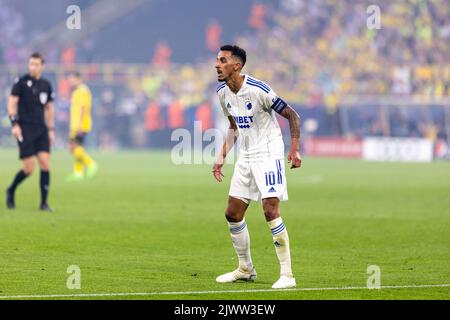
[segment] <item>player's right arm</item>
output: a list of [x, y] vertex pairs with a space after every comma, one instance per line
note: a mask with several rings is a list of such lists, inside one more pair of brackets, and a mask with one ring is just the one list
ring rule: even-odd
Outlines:
[[228, 116], [229, 123], [229, 127], [227, 131], [226, 138], [221, 150], [215, 163], [212, 171], [215, 178], [218, 182], [221, 182], [224, 176], [222, 172], [222, 168], [226, 157], [228, 153], [234, 145], [238, 137], [237, 125], [232, 115]]
[[11, 132], [15, 139], [22, 141], [22, 132], [20, 127], [18, 123], [17, 112], [18, 107], [19, 97], [14, 95], [10, 95], [8, 99], [7, 110], [9, 118], [11, 122], [12, 127]]

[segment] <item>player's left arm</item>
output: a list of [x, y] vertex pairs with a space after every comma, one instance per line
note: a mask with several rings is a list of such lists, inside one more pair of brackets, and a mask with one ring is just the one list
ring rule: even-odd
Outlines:
[[54, 101], [55, 95], [52, 87], [50, 83], [48, 85], [48, 100], [46, 104], [44, 106], [44, 115], [47, 127], [49, 131], [49, 138], [51, 146], [54, 143], [55, 139], [55, 131], [54, 110]]
[[300, 168], [302, 161], [299, 151], [300, 139], [300, 127], [301, 119], [298, 113], [281, 98], [271, 89], [269, 87], [270, 91], [265, 94], [259, 91], [262, 95], [261, 97], [264, 110], [276, 112], [288, 120], [290, 129], [291, 145], [290, 150], [288, 156], [288, 160], [291, 164], [291, 169], [296, 168]]
[[52, 101], [49, 101], [45, 106], [44, 112], [45, 116], [46, 124], [49, 131], [49, 134], [50, 144], [53, 144], [55, 139], [55, 134], [54, 115], [54, 105]]
[[288, 156], [288, 160], [291, 164], [291, 169], [300, 167], [302, 160], [299, 152], [300, 140], [300, 129], [301, 119], [299, 115], [293, 108], [288, 105], [287, 104], [279, 114], [288, 120], [289, 124], [291, 141], [291, 145], [290, 150]]

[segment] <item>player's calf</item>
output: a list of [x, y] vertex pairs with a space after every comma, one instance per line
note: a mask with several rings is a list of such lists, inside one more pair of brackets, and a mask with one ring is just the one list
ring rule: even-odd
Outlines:
[[25, 171], [24, 169], [21, 169], [15, 176], [12, 182], [6, 191], [6, 204], [8, 209], [15, 209], [16, 205], [15, 204], [15, 192], [17, 187], [31, 174], [32, 170]]
[[220, 276], [216, 278], [216, 281], [222, 283], [229, 282], [233, 282], [238, 280], [253, 281], [256, 279], [256, 272], [253, 266], [250, 250], [250, 238], [246, 222], [244, 218], [245, 212], [249, 204], [239, 198], [229, 197], [228, 204], [225, 214], [227, 221], [233, 246], [238, 257], [239, 263], [238, 269]]
[[273, 286], [273, 288], [288, 288], [296, 285], [294, 276], [292, 272], [290, 251], [289, 238], [287, 230], [279, 212], [279, 198], [268, 198], [263, 200], [263, 207], [267, 222], [272, 234], [275, 249], [280, 265], [280, 278]]
[[48, 195], [50, 187], [50, 168], [49, 164], [50, 156], [48, 152], [41, 152], [37, 155], [41, 171], [40, 172], [40, 185], [41, 201], [39, 209], [42, 211], [52, 211], [47, 202]]
[[281, 217], [272, 220], [267, 222], [269, 227], [271, 230], [276, 253], [280, 264], [280, 280], [274, 284], [273, 288], [277, 288], [290, 287], [295, 286], [295, 280], [292, 272], [290, 251], [289, 238], [287, 230], [285, 225]]

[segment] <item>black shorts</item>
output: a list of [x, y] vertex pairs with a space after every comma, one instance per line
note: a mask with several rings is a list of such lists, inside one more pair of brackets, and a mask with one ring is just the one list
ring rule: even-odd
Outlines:
[[23, 142], [18, 141], [19, 151], [19, 155], [20, 159], [28, 158], [35, 155], [40, 152], [50, 152], [50, 144], [49, 133], [47, 127], [43, 125], [33, 124], [19, 124], [22, 131]]
[[83, 133], [85, 132], [79, 134], [78, 133], [75, 137], [71, 138], [71, 141], [77, 144], [82, 145], [84, 144], [87, 133]]

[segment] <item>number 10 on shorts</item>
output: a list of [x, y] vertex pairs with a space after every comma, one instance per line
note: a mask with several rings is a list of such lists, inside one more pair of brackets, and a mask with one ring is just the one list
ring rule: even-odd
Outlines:
[[265, 172], [265, 178], [266, 186], [271, 186], [275, 185], [275, 175], [273, 171], [268, 171], [270, 172]]
[[[275, 180], [276, 182], [275, 176], [275, 172], [273, 171], [267, 171], [269, 172], [265, 172], [265, 178], [266, 186], [271, 186], [275, 185]], [[277, 172], [277, 184], [282, 184], [282, 178], [281, 165], [280, 160], [276, 160]]]

